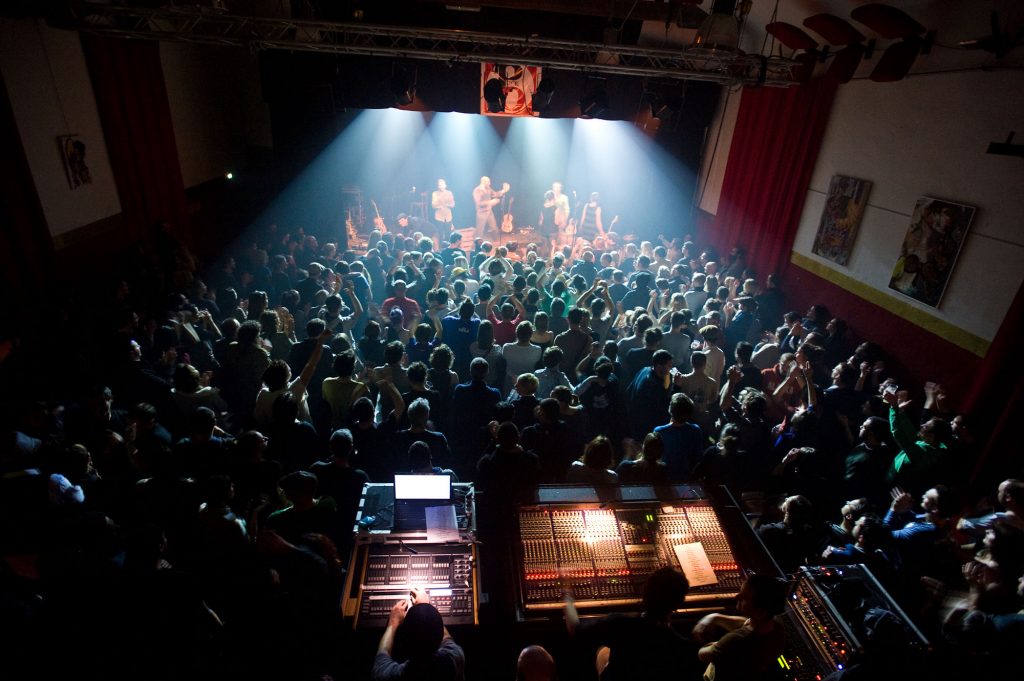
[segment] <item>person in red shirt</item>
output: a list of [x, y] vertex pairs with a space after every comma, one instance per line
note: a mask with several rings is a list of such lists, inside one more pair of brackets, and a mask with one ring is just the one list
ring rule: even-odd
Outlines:
[[397, 279], [394, 283], [394, 296], [386, 299], [382, 304], [380, 309], [382, 314], [388, 314], [392, 308], [397, 307], [401, 309], [403, 313], [403, 327], [407, 329], [415, 327], [422, 315], [419, 305], [415, 300], [406, 297], [406, 282]]
[[494, 325], [494, 339], [496, 344], [514, 343], [516, 339], [516, 327], [525, 318], [525, 311], [520, 301], [514, 296], [509, 296], [501, 307], [501, 313], [500, 318], [495, 315], [493, 308], [497, 295], [488, 300], [487, 309], [487, 315]]

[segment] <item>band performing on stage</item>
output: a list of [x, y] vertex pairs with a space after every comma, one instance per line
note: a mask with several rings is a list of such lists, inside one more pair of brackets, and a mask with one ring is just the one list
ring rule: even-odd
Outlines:
[[473, 221], [471, 225], [464, 214], [461, 223], [455, 211], [456, 199], [445, 178], [437, 178], [436, 189], [430, 192], [429, 213], [428, 217], [425, 192], [415, 194], [415, 187], [407, 206], [400, 197], [391, 201], [394, 207], [402, 210], [386, 221], [377, 208], [377, 202], [371, 199], [376, 217], [360, 231], [358, 221], [354, 227], [366, 237], [371, 229], [396, 232], [408, 236], [419, 233], [440, 243], [455, 231], [468, 238], [494, 240], [500, 243], [515, 242], [542, 244], [546, 247], [559, 246], [588, 246], [599, 240], [607, 240], [610, 229], [603, 217], [600, 193], [591, 191], [586, 202], [576, 200], [577, 192], [565, 193], [563, 182], [555, 180], [539, 198], [523, 197], [519, 199], [519, 216], [513, 220], [512, 206], [515, 199], [510, 182], [502, 182], [498, 190], [489, 176], [482, 176], [472, 191]]

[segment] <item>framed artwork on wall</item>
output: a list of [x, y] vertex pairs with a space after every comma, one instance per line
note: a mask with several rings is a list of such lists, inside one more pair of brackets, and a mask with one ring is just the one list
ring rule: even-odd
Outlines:
[[58, 137], [58, 142], [70, 188], [73, 190], [93, 182], [86, 160], [86, 146], [77, 135], [64, 135]]
[[831, 179], [825, 204], [812, 250], [816, 254], [844, 266], [848, 263], [871, 188], [873, 182], [835, 174]]
[[923, 197], [918, 200], [889, 283], [889, 288], [932, 307], [938, 308], [946, 289], [976, 211], [976, 207], [928, 197]]

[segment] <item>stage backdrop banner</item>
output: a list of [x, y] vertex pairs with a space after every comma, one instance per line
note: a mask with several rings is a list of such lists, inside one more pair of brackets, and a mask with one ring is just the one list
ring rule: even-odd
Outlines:
[[[480, 113], [489, 116], [536, 116], [533, 110], [533, 96], [541, 79], [541, 67], [488, 63], [481, 63], [480, 99]], [[506, 98], [505, 109], [503, 113], [492, 113], [488, 111], [486, 102], [484, 98], [484, 86], [491, 80], [497, 80], [503, 83], [503, 90]]]
[[814, 253], [845, 266], [849, 259], [872, 184], [870, 181], [837, 175], [832, 179], [813, 248]]

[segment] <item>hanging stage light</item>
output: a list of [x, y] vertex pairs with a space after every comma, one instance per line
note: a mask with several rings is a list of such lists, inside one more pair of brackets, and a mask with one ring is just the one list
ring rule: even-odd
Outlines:
[[607, 114], [609, 110], [609, 101], [607, 93], [603, 84], [585, 93], [580, 99], [580, 118], [600, 118]]
[[394, 99], [395, 105], [400, 107], [412, 104], [416, 93], [416, 84], [415, 79], [410, 78], [405, 68], [398, 68], [394, 70], [389, 82], [389, 89]]
[[546, 111], [550, 108], [555, 91], [555, 83], [550, 77], [544, 77], [537, 87], [537, 89], [533, 96], [533, 110], [536, 112], [542, 112]]
[[498, 78], [488, 80], [484, 87], [483, 94], [489, 113], [503, 113], [505, 110], [506, 96], [504, 90], [504, 83]]

